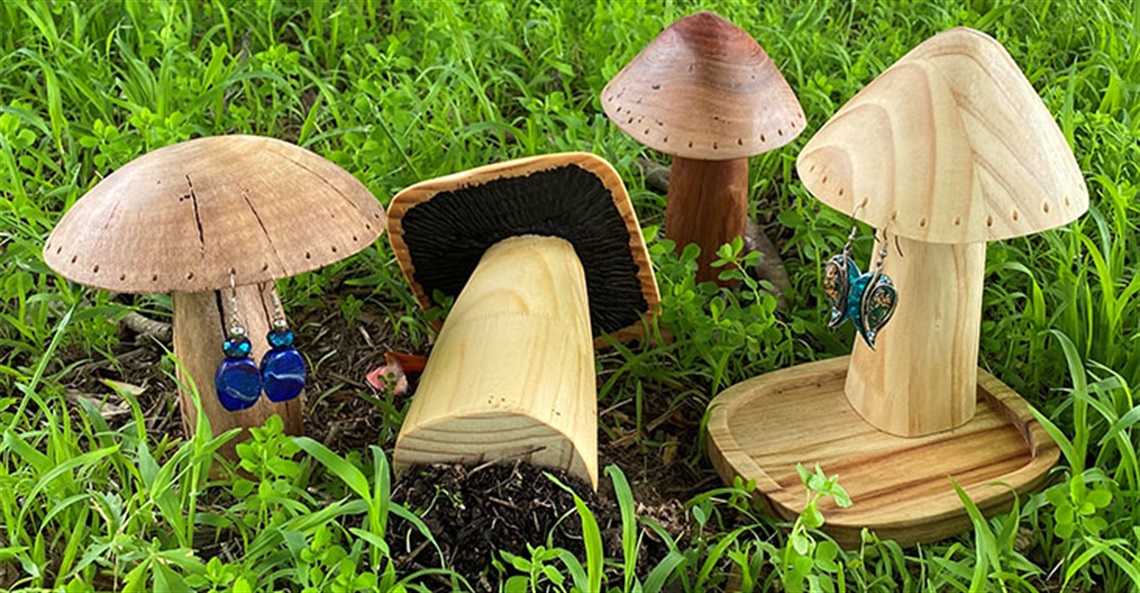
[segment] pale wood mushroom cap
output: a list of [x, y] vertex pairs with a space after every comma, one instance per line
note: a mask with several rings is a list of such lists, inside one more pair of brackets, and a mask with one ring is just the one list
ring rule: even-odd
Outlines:
[[[635, 278], [645, 304], [643, 310], [636, 312], [645, 315], [655, 314], [660, 300], [653, 270], [637, 218], [621, 178], [611, 165], [603, 159], [590, 153], [574, 152], [539, 156], [498, 163], [418, 183], [398, 193], [390, 203], [388, 211], [389, 240], [402, 270], [421, 306], [426, 309], [433, 305], [433, 300], [418, 280], [414, 261], [415, 255], [405, 240], [404, 217], [414, 208], [430, 201], [441, 193], [455, 192], [505, 179], [522, 178], [538, 173], [569, 167], [577, 167], [593, 175], [610, 195], [614, 207], [624, 226], [628, 239], [625, 243], [635, 268]], [[609, 335], [618, 340], [635, 339], [642, 334], [642, 324], [638, 321], [627, 326], [610, 330]], [[590, 294], [590, 307], [594, 307], [600, 295]], [[598, 338], [594, 344], [600, 348], [608, 343], [602, 338]], [[573, 238], [563, 237], [573, 243]], [[521, 231], [514, 234], [528, 234]]]
[[993, 38], [969, 28], [955, 28], [926, 40], [877, 77], [839, 110], [807, 144], [797, 160], [797, 170], [807, 189], [821, 201], [875, 227], [918, 241], [955, 244], [996, 240], [1030, 234], [1069, 223], [1088, 209], [1088, 192], [1072, 152], [1049, 111], [1006, 50]]
[[306, 149], [271, 138], [235, 135], [195, 139], [158, 149], [128, 163], [96, 185], [64, 215], [45, 244], [45, 263], [67, 279], [89, 286], [127, 293], [201, 292], [229, 287], [232, 270], [238, 284], [253, 284], [316, 269], [356, 253], [374, 241], [385, 228], [386, 216], [378, 200], [348, 172]]
[[749, 157], [780, 147], [794, 139], [805, 128], [805, 117], [795, 94], [778, 69], [761, 47], [747, 32], [715, 14], [705, 11], [682, 18], [663, 31], [609, 82], [601, 94], [604, 112], [622, 130], [643, 144], [661, 152], [698, 160], [726, 160]]

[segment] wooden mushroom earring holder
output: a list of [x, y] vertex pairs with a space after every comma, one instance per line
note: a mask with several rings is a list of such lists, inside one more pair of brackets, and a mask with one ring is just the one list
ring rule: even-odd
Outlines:
[[[935, 36], [916, 47], [858, 93], [811, 137], [796, 161], [799, 177], [815, 198], [876, 228], [888, 228], [902, 256], [879, 261], [882, 273], [893, 279], [896, 305], [888, 325], [866, 342], [856, 340], [852, 355], [779, 370], [732, 386], [713, 399], [708, 426], [709, 454], [723, 479], [755, 480], [759, 502], [772, 514], [791, 520], [804, 509], [805, 499], [797, 463], [837, 475], [854, 504], [842, 509], [827, 501], [819, 507], [827, 519], [824, 527], [841, 545], [858, 546], [864, 528], [905, 545], [945, 538], [970, 528], [970, 519], [950, 479], [987, 515], [1009, 508], [1014, 496], [1040, 486], [1060, 452], [1019, 395], [978, 366], [986, 242], [1034, 233], [1072, 222], [1088, 208], [1087, 189], [1069, 145], [1035, 90], [1002, 46], [983, 33], [960, 27]], [[825, 289], [830, 303], [850, 316], [852, 297], [860, 295], [845, 253], [827, 265]], [[876, 295], [888, 306], [889, 291]]]

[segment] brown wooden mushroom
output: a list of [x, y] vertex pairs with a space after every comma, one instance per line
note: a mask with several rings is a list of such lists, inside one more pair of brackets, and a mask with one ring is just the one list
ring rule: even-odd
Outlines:
[[878, 335], [876, 352], [856, 341], [846, 385], [847, 397], [863, 417], [881, 430], [904, 436], [925, 435], [959, 426], [972, 419], [976, 403], [977, 367], [986, 241], [1026, 235], [1071, 222], [1088, 208], [1087, 189], [1074, 156], [1052, 116], [1005, 49], [991, 37], [971, 29], [957, 28], [932, 37], [907, 54], [846, 103], [807, 144], [797, 160], [798, 171], [809, 191], [826, 204], [899, 237], [898, 252], [893, 245], [883, 271], [893, 278], [900, 298], [893, 319]]
[[[238, 311], [253, 345], [253, 357], [258, 360], [269, 348], [263, 337], [272, 323], [274, 279], [292, 276], [346, 258], [372, 243], [385, 228], [386, 215], [376, 198], [349, 173], [306, 149], [274, 139], [250, 136], [223, 136], [197, 139], [162, 148], [135, 159], [98, 183], [64, 215], [45, 244], [45, 262], [64, 277], [84, 285], [125, 293], [172, 293], [174, 353], [181, 363], [179, 374], [183, 427], [189, 436], [198, 418], [189, 387], [196, 387], [214, 435], [235, 427], [258, 427], [273, 413], [281, 416], [290, 435], [302, 433], [303, 396], [279, 404], [262, 397], [253, 407], [236, 412], [224, 410], [214, 392], [213, 375], [223, 357], [222, 348], [229, 311], [231, 277], [237, 283]], [[233, 457], [234, 440], [222, 452]]]
[[623, 131], [652, 149], [674, 155], [669, 187], [665, 227], [666, 235], [675, 241], [679, 250], [691, 242], [700, 245], [698, 280], [713, 280], [717, 272], [710, 267], [718, 247], [744, 234], [748, 213], [748, 157], [781, 147], [802, 132], [806, 122], [796, 96], [768, 55], [747, 32], [711, 12], [700, 12], [681, 19], [663, 31], [608, 83], [601, 95], [605, 114]]
[[605, 160], [587, 153], [565, 153], [505, 162], [419, 183], [397, 194], [389, 208], [389, 238], [406, 277], [425, 309], [436, 292], [456, 298], [422, 376], [396, 444], [394, 466], [398, 473], [417, 463], [474, 462], [514, 459], [567, 470], [597, 485], [597, 436], [595, 368], [591, 344], [607, 344], [604, 333], [617, 340], [640, 335], [644, 317], [656, 310], [659, 297], [648, 255], [631, 203], [619, 176]]

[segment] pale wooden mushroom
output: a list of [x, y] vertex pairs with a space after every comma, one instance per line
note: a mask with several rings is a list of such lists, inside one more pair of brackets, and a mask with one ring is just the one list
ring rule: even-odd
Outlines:
[[389, 236], [398, 260], [420, 303], [428, 309], [436, 292], [456, 299], [436, 342], [399, 435], [393, 462], [398, 473], [415, 464], [445, 462], [482, 462], [514, 458], [565, 470], [597, 485], [596, 377], [592, 346], [608, 343], [602, 333], [619, 340], [640, 335], [645, 316], [654, 312], [660, 298], [638, 222], [621, 179], [606, 161], [588, 153], [565, 153], [500, 163], [417, 184], [399, 193], [389, 206]]
[[717, 275], [712, 266], [717, 248], [744, 234], [748, 217], [748, 157], [781, 147], [797, 137], [806, 125], [804, 115], [794, 92], [759, 44], [746, 31], [707, 10], [685, 17], [664, 30], [609, 82], [601, 94], [605, 113], [620, 129], [650, 148], [674, 155], [667, 199], [665, 233], [680, 249], [692, 242], [700, 246], [698, 280], [713, 280]]
[[879, 333], [876, 352], [856, 341], [845, 388], [848, 399], [863, 418], [879, 429], [902, 436], [920, 436], [961, 426], [974, 417], [986, 242], [1025, 235], [1067, 224], [1088, 208], [1087, 189], [1074, 156], [1050, 113], [1005, 49], [991, 37], [971, 29], [957, 28], [932, 37], [907, 54], [846, 103], [807, 144], [797, 160], [798, 173], [811, 193], [825, 203], [898, 238], [898, 248], [891, 244], [884, 271], [895, 281], [899, 304], [890, 323]]
[[[196, 425], [197, 411], [187, 387], [195, 385], [214, 435], [232, 428], [260, 427], [271, 414], [281, 415], [288, 434], [302, 433], [303, 395], [283, 403], [273, 403], [263, 396], [250, 408], [235, 412], [225, 410], [214, 393], [213, 375], [220, 361], [230, 313], [231, 278], [236, 284], [239, 315], [252, 344], [255, 361], [269, 349], [264, 337], [272, 325], [274, 279], [292, 276], [346, 258], [374, 242], [386, 226], [385, 212], [374, 196], [351, 174], [308, 150], [271, 138], [235, 135], [196, 139], [162, 148], [135, 159], [98, 183], [63, 216], [43, 248], [46, 263], [65, 278], [84, 285], [125, 293], [172, 293], [174, 354], [179, 360], [180, 401], [184, 428], [188, 436]], [[233, 457], [235, 440], [222, 451]]]

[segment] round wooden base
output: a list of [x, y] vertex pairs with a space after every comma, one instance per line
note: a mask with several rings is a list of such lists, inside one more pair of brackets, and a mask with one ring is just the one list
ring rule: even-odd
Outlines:
[[820, 504], [826, 521], [823, 529], [845, 548], [859, 545], [863, 527], [905, 546], [945, 538], [970, 529], [970, 520], [948, 477], [952, 477], [986, 515], [1009, 509], [1015, 489], [1019, 494], [1039, 487], [1059, 456], [1059, 449], [1029, 411], [1029, 406], [1019, 395], [983, 369], [978, 371], [977, 412], [967, 425], [914, 439], [896, 436], [875, 429], [854, 411], [843, 392], [850, 357], [840, 357], [773, 372], [735, 385], [713, 398], [708, 428], [710, 456], [722, 478], [731, 483], [735, 476], [756, 481], [756, 496], [768, 513], [790, 521], [803, 510], [806, 495], [795, 465], [813, 468], [817, 462], [828, 475], [836, 475], [854, 503], [848, 508], [839, 508], [829, 499]]

